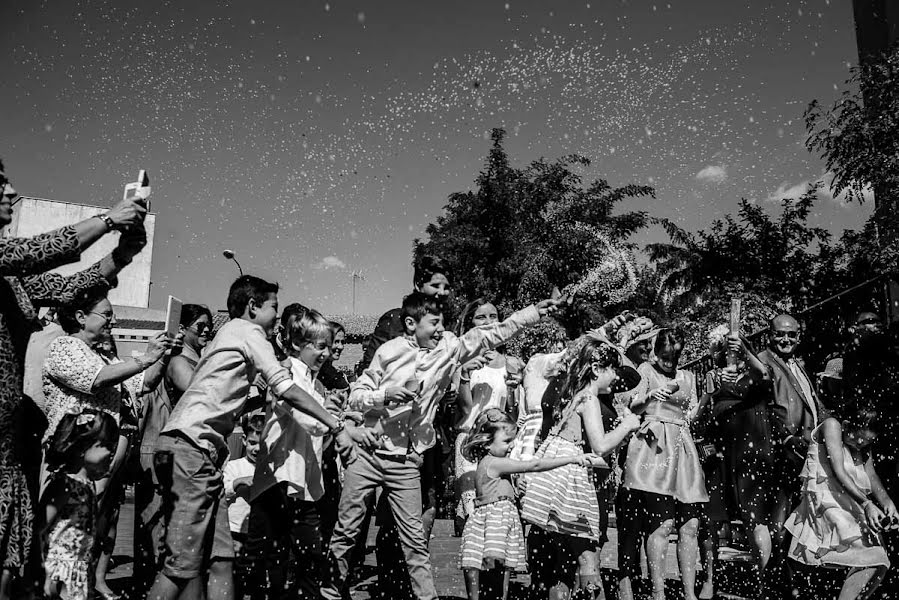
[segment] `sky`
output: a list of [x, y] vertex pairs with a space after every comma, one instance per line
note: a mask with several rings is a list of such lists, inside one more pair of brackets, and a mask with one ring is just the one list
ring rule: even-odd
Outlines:
[[[353, 272], [363, 275], [356, 285], [356, 313], [377, 314], [397, 305], [411, 288], [411, 244], [440, 213], [450, 193], [472, 189], [489, 149], [489, 132], [494, 126], [507, 129], [507, 149], [514, 165], [576, 153], [592, 160], [580, 173], [586, 182], [603, 177], [613, 185], [650, 184], [657, 198], [627, 200], [621, 210], [648, 210], [693, 231], [735, 210], [741, 197], [778, 211], [779, 199], [797, 197], [809, 182], [829, 179], [822, 161], [806, 151], [802, 113], [812, 99], [833, 103], [857, 60], [851, 0], [589, 0], [546, 2], [538, 0], [240, 1], [140, 2], [136, 0], [49, 1], [5, 0], [0, 8], [3, 91], [0, 95], [0, 154], [20, 194], [104, 206], [112, 206], [140, 168], [148, 170], [153, 188], [152, 209], [157, 215], [150, 307], [162, 308], [168, 294], [221, 309], [237, 269], [221, 252], [231, 248], [245, 271], [280, 282], [282, 305], [296, 300], [330, 314], [351, 313]], [[849, 204], [822, 191], [811, 221], [836, 232], [861, 226], [874, 206]], [[649, 230], [633, 241], [658, 241], [660, 232]]]

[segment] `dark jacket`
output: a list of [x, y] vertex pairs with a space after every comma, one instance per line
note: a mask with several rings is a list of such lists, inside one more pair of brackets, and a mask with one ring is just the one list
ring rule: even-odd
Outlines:
[[768, 367], [769, 380], [762, 388], [769, 394], [768, 403], [768, 410], [772, 440], [776, 445], [792, 435], [798, 436], [809, 442], [812, 430], [829, 415], [818, 399], [814, 389], [814, 380], [809, 377], [800, 363], [800, 368], [805, 375], [809, 383], [817, 416], [817, 424], [810, 405], [803, 394], [801, 386], [784, 360], [771, 350], [767, 349], [758, 355], [759, 360]]
[[361, 374], [370, 364], [377, 349], [383, 344], [405, 333], [402, 317], [402, 308], [395, 308], [383, 314], [380, 318], [375, 329], [371, 335], [367, 337], [363, 354], [361, 361], [357, 364], [356, 371], [357, 376]]

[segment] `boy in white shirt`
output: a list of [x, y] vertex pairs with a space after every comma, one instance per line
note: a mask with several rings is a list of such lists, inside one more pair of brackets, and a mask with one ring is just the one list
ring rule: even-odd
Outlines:
[[383, 488], [397, 527], [415, 597], [420, 600], [433, 600], [437, 598], [423, 526], [420, 477], [421, 455], [435, 444], [436, 434], [433, 424], [438, 402], [444, 395], [458, 366], [484, 351], [505, 343], [524, 327], [536, 324], [542, 316], [554, 312], [559, 301], [547, 300], [517, 312], [501, 323], [473, 328], [461, 337], [445, 331], [443, 325], [443, 310], [436, 300], [420, 292], [414, 292], [404, 299], [402, 313], [405, 335], [386, 342], [377, 349], [370, 366], [351, 388], [349, 408], [365, 414], [365, 430], [378, 434], [379, 448], [369, 449], [363, 444], [357, 445], [357, 459], [347, 469], [339, 507], [338, 520], [329, 548], [330, 578], [321, 591], [322, 597], [331, 600], [340, 600], [346, 584], [349, 557], [366, 513], [365, 498], [378, 487]]
[[[224, 497], [228, 505], [229, 524], [236, 557], [235, 584], [238, 590], [246, 589], [248, 565], [246, 559], [246, 544], [250, 511], [249, 499], [260, 442], [260, 435], [264, 422], [262, 414], [244, 418], [242, 423], [244, 456], [227, 462], [223, 470]], [[239, 599], [242, 595], [239, 590], [235, 595]]]

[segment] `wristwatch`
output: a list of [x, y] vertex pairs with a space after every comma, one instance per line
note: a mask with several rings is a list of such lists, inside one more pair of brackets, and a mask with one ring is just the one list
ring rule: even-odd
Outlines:
[[107, 227], [109, 231], [113, 231], [116, 229], [115, 224], [112, 220], [106, 213], [102, 214], [96, 215], [99, 219], [103, 221]]

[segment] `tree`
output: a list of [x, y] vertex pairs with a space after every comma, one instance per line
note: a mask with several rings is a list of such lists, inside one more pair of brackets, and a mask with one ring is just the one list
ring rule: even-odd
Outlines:
[[838, 274], [838, 263], [833, 259], [838, 252], [830, 244], [830, 233], [807, 223], [821, 184], [812, 184], [798, 200], [782, 200], [780, 216], [774, 217], [760, 206], [741, 199], [737, 215], [715, 221], [708, 229], [691, 234], [666, 219], [652, 219], [666, 230], [671, 242], [646, 245], [646, 251], [656, 272], [655, 300], [659, 314], [688, 331], [687, 356], [692, 358], [705, 351], [705, 335], [717, 325], [726, 322], [732, 295], [743, 298], [744, 327], [748, 332], [761, 327], [777, 312], [794, 312], [833, 293], [833, 283]]
[[877, 205], [869, 232], [873, 234], [874, 247], [869, 248], [872, 267], [881, 273], [895, 269], [895, 250], [889, 251], [899, 240], [899, 221], [895, 214], [897, 205], [896, 196], [899, 191], [899, 78], [899, 46], [895, 45], [886, 52], [853, 68], [851, 76], [846, 82], [847, 89], [831, 107], [825, 108], [816, 99], [811, 102], [804, 114], [808, 135], [806, 146], [825, 160], [828, 171], [833, 175], [830, 187], [835, 196], [844, 194], [852, 201], [863, 203], [872, 190], [876, 193]]
[[[602, 267], [609, 262], [610, 252], [632, 249], [627, 239], [647, 223], [647, 214], [639, 211], [616, 213], [615, 209], [628, 198], [655, 195], [652, 187], [633, 185], [614, 188], [601, 179], [585, 187], [575, 168], [589, 165], [589, 159], [575, 154], [551, 162], [541, 158], [525, 168], [513, 168], [503, 147], [504, 129], [493, 129], [492, 145], [484, 168], [477, 179], [476, 190], [451, 194], [443, 215], [427, 227], [427, 241], [415, 240], [415, 259], [432, 253], [447, 261], [455, 274], [454, 288], [461, 304], [481, 296], [487, 297], [507, 312], [546, 297], [554, 287], [563, 288], [601, 277], [612, 277]], [[621, 299], [612, 292], [613, 287], [597, 285], [585, 290], [564, 320], [570, 335], [595, 324]], [[635, 274], [629, 272], [615, 275], [626, 279], [626, 286], [635, 284]]]

